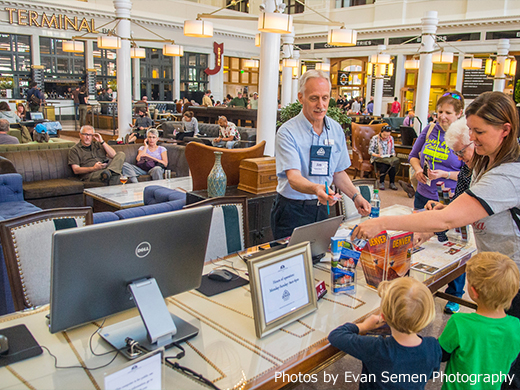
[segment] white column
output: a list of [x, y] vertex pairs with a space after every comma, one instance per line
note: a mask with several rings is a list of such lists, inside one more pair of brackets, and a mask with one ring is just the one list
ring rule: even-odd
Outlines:
[[369, 100], [370, 102], [370, 97], [372, 97], [371, 93], [372, 87], [373, 78], [371, 75], [367, 75], [367, 79], [366, 92], [365, 101], [368, 105]]
[[140, 60], [139, 58], [135, 58], [131, 61], [133, 61], [133, 99], [136, 100], [140, 100], [141, 98], [141, 94], [140, 69]]
[[86, 68], [89, 69], [94, 69], [94, 64], [93, 45], [93, 41], [91, 40], [86, 40], [84, 43], [85, 52], [84, 50]]
[[376, 68], [375, 80], [374, 103], [374, 107], [373, 116], [380, 116], [382, 111], [383, 86], [384, 80], [384, 75], [381, 70], [382, 66], [380, 65], [374, 65]]
[[[260, 61], [259, 78], [259, 88], [257, 132], [257, 143], [265, 139], [266, 143], [264, 154], [270, 156], [274, 156], [275, 146], [276, 122], [278, 99], [279, 60], [280, 34], [261, 32], [261, 39]], [[264, 0], [265, 12], [275, 12], [275, 2], [272, 0]]]
[[500, 39], [498, 44], [497, 57], [497, 63], [495, 75], [494, 80], [493, 91], [498, 91], [503, 92], [505, 88], [505, 84], [506, 78], [504, 72], [504, 64], [508, 54], [510, 46], [509, 39]]
[[180, 57], [173, 57], [173, 79], [174, 77], [172, 96], [173, 100], [180, 99]]
[[39, 40], [40, 36], [35, 33], [35, 34], [31, 35], [31, 55], [32, 65], [41, 65], [40, 54], [40, 44]]
[[403, 54], [398, 54], [396, 57], [396, 64], [394, 72], [395, 74], [395, 85], [394, 96], [401, 96], [400, 94], [405, 85], [406, 71], [404, 67], [404, 65], [406, 58]]
[[117, 50], [117, 92], [118, 114], [118, 122], [119, 136], [123, 137], [130, 132], [130, 125], [132, 122], [132, 91], [130, 47], [130, 36], [131, 30], [130, 19], [130, 13], [132, 5], [131, 0], [113, 0], [115, 8], [116, 18], [121, 18], [117, 27], [117, 34], [121, 38], [121, 48]]
[[[297, 69], [297, 76], [292, 78], [292, 84], [291, 103], [292, 103], [297, 101], [298, 97], [297, 97], [299, 85], [299, 79], [301, 76], [301, 65], [299, 65]], [[298, 50], [294, 50], [293, 53], [293, 58], [298, 59], [299, 61], [300, 55], [300, 51]]]
[[[217, 74], [208, 76], [208, 89], [211, 90], [211, 94], [216, 102], [218, 101], [222, 102], [224, 97], [224, 83], [223, 81], [224, 77], [224, 73], [223, 58], [221, 58], [221, 63], [222, 65], [219, 72]], [[214, 51], [208, 55], [208, 65], [211, 69], [215, 63], [215, 55]], [[222, 52], [222, 57], [224, 54]]]
[[[291, 103], [292, 93], [292, 80], [293, 68], [283, 67], [282, 72], [281, 100], [282, 107], [283, 107]], [[283, 50], [282, 58], [293, 58], [294, 31], [290, 34], [283, 34], [281, 37], [282, 44], [283, 46], [282, 50]]]
[[422, 42], [420, 58], [420, 65], [417, 84], [416, 105], [415, 115], [419, 117], [423, 124], [427, 123], [432, 72], [433, 65], [432, 60], [432, 52], [434, 48], [435, 40], [435, 34], [437, 30], [438, 19], [436, 11], [427, 11], [422, 21]]
[[463, 54], [459, 54], [458, 56], [458, 60], [457, 73], [456, 86], [455, 88], [457, 91], [461, 91], [463, 82], [464, 70], [462, 67], [462, 61], [464, 60], [464, 56]]

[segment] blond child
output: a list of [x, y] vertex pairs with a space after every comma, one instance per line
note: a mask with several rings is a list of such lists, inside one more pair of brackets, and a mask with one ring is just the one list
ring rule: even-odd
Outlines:
[[[432, 295], [425, 285], [414, 279], [405, 277], [381, 283], [378, 290], [381, 297], [381, 315], [372, 315], [359, 324], [347, 323], [330, 332], [328, 339], [332, 345], [362, 361], [363, 365], [362, 374], [359, 389], [423, 389], [428, 380], [432, 377], [434, 371], [439, 371], [442, 353], [438, 341], [432, 337], [421, 337], [417, 333], [426, 327], [435, 317], [435, 308]], [[392, 337], [374, 337], [360, 336], [359, 334], [382, 326], [385, 322], [390, 326]]]
[[510, 258], [497, 252], [482, 252], [469, 259], [466, 268], [469, 297], [479, 305], [475, 313], [461, 313], [455, 314], [451, 317], [439, 339], [440, 344], [443, 350], [443, 360], [448, 360], [446, 368], [446, 376], [454, 374], [461, 378], [473, 376], [475, 384], [460, 380], [452, 381], [444, 381], [442, 389], [465, 389], [469, 387], [473, 389], [499, 389], [503, 380], [493, 383], [487, 380], [492, 375], [508, 374], [512, 363], [520, 353], [520, 319], [506, 315], [505, 310], [509, 308], [514, 297], [518, 292], [520, 284], [520, 273], [517, 266]]

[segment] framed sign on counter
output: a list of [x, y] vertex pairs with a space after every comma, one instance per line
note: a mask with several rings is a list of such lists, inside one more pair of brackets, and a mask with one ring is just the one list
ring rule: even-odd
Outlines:
[[316, 310], [317, 310], [317, 299], [314, 284], [310, 243], [306, 241], [297, 245], [292, 246], [249, 260], [248, 267], [252, 299], [256, 336], [261, 338], [292, 322], [297, 320]]

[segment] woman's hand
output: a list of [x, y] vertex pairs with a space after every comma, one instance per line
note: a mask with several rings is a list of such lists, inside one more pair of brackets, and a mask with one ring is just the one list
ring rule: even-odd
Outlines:
[[353, 237], [363, 239], [369, 239], [377, 236], [380, 232], [384, 230], [381, 222], [381, 218], [374, 218], [363, 222], [357, 226], [353, 233]]
[[422, 170], [417, 170], [416, 169], [415, 176], [419, 183], [427, 184], [427, 179]]
[[431, 180], [434, 180], [440, 178], [447, 178], [448, 172], [443, 170], [429, 170], [429, 174], [428, 175]]
[[447, 206], [439, 202], [431, 200], [429, 200], [426, 204], [424, 208], [427, 210], [441, 210], [445, 208]]
[[434, 233], [414, 233], [414, 247], [418, 247], [428, 240], [434, 236]]

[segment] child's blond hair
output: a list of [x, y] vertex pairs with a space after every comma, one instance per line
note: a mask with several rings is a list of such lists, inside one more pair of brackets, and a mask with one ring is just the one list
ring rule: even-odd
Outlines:
[[481, 252], [474, 256], [467, 262], [466, 267], [467, 279], [470, 286], [474, 287], [478, 294], [478, 299], [480, 303], [490, 309], [494, 310], [503, 308], [507, 310], [511, 305], [513, 299], [519, 290], [520, 284], [520, 272], [515, 262], [508, 257], [497, 252]]
[[407, 334], [417, 333], [426, 327], [435, 318], [435, 307], [432, 294], [428, 288], [422, 283], [415, 279], [408, 277], [402, 277], [388, 282], [382, 282], [379, 286], [378, 291], [381, 298], [381, 309], [387, 323], [391, 327], [400, 332]]

